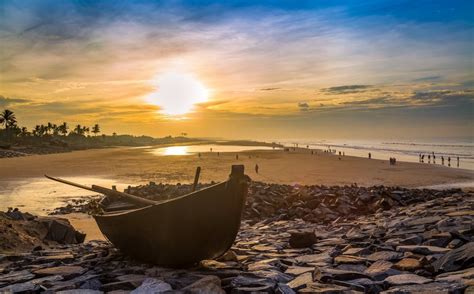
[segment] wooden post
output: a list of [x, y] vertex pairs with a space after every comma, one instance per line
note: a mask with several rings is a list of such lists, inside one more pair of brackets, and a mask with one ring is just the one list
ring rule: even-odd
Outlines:
[[201, 167], [198, 166], [196, 169], [194, 181], [193, 185], [192, 192], [196, 191], [197, 186], [199, 181], [200, 171], [201, 171]]

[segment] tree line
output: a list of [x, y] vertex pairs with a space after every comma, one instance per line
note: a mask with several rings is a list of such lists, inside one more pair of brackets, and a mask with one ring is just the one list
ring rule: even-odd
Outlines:
[[8, 109], [6, 109], [0, 113], [0, 126], [5, 127], [1, 131], [5, 132], [7, 137], [27, 137], [64, 136], [72, 135], [81, 136], [88, 136], [91, 132], [96, 136], [101, 132], [99, 124], [89, 127], [78, 124], [71, 129], [68, 123], [64, 122], [58, 125], [53, 123], [49, 122], [45, 124], [36, 125], [31, 131], [24, 127], [19, 126], [14, 112]]

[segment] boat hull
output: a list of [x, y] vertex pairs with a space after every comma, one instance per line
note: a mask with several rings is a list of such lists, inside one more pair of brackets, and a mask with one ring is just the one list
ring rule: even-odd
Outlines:
[[190, 265], [205, 259], [211, 259], [216, 258], [223, 254], [232, 246], [239, 229], [247, 191], [247, 181], [243, 176], [233, 176], [227, 181], [173, 200], [169, 200], [159, 204], [125, 212], [95, 216], [98, 225], [103, 234], [118, 248], [126, 254], [142, 261], [165, 266], [178, 267]]

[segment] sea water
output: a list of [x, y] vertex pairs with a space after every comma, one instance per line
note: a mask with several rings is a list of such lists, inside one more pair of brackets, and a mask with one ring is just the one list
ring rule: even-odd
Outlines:
[[[444, 165], [448, 167], [448, 157], [451, 157], [451, 167], [474, 170], [474, 141], [470, 138], [456, 140], [451, 139], [429, 140], [388, 140], [384, 139], [374, 140], [342, 140], [300, 139], [276, 140], [286, 146], [293, 146], [297, 143], [299, 147], [305, 148], [307, 147], [317, 149], [335, 149], [337, 154], [341, 151], [345, 153], [346, 156], [367, 157], [370, 151], [372, 158], [377, 159], [387, 160], [391, 157], [395, 157], [397, 161], [414, 162], [419, 162], [419, 154], [425, 154], [424, 163], [428, 165], [428, 160], [427, 156], [431, 155], [430, 164], [442, 165], [442, 161], [441, 157], [444, 157]], [[433, 161], [433, 152], [436, 157], [436, 162]], [[457, 157], [459, 157], [459, 167], [457, 164]]]

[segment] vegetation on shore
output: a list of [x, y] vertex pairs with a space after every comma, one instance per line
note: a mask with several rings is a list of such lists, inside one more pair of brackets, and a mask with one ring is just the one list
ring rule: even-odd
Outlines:
[[[199, 141], [199, 139], [192, 139], [182, 135], [177, 137], [168, 136], [161, 138], [155, 138], [148, 136], [119, 135], [115, 132], [111, 135], [101, 134], [101, 129], [99, 123], [92, 126], [87, 126], [79, 124], [72, 126], [66, 122], [58, 124], [49, 122], [37, 125], [30, 130], [26, 127], [19, 125], [15, 115], [12, 111], [6, 109], [0, 113], [0, 149], [14, 149], [18, 151], [27, 151], [27, 153], [37, 153], [33, 149], [37, 150], [41, 149], [44, 151], [47, 149], [53, 152], [114, 146], [143, 146], [160, 144], [181, 143], [195, 141]], [[39, 153], [50, 153], [48, 151]]]
[[273, 143], [250, 141], [229, 141], [189, 138], [187, 133], [182, 133], [177, 137], [168, 136], [161, 138], [157, 138], [146, 136], [119, 135], [115, 132], [111, 135], [102, 134], [100, 125], [87, 126], [79, 124], [73, 126], [66, 122], [56, 123], [48, 122], [44, 124], [40, 124], [31, 129], [19, 125], [15, 115], [13, 111], [6, 109], [0, 113], [0, 151], [5, 149], [12, 150], [24, 153], [31, 153], [36, 154], [62, 152], [66, 151], [117, 146], [144, 146], [170, 144], [185, 144], [189, 143], [206, 144], [232, 145], [253, 146], [280, 146]]

